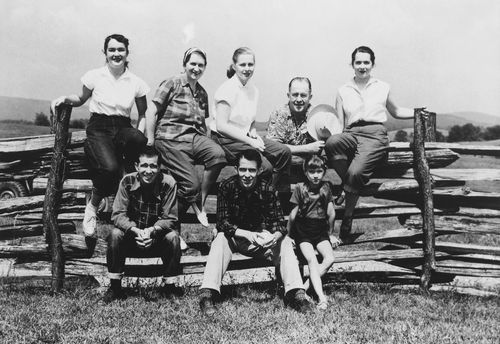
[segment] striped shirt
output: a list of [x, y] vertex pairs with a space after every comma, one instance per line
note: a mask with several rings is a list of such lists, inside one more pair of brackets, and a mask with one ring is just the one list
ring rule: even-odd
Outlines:
[[140, 181], [138, 177], [138, 173], [134, 172], [124, 176], [120, 183], [113, 205], [112, 220], [115, 226], [125, 232], [129, 230], [133, 227], [144, 229], [155, 225], [155, 229], [151, 235], [152, 238], [160, 237], [171, 231], [175, 228], [178, 218], [177, 200], [176, 195], [177, 189], [175, 180], [169, 175], [159, 174], [153, 185], [152, 191], [145, 196]]
[[248, 191], [241, 186], [239, 180], [239, 176], [235, 175], [222, 182], [219, 187], [217, 201], [217, 220], [216, 227], [219, 232], [223, 232], [229, 238], [233, 237], [237, 228], [257, 232], [266, 230], [272, 233], [279, 231], [285, 235], [287, 233], [282, 209], [276, 191], [270, 182], [258, 179], [256, 186], [253, 189]]
[[208, 95], [204, 88], [197, 82], [194, 90], [192, 90], [184, 73], [161, 82], [152, 100], [159, 106], [158, 116], [156, 126], [155, 138], [180, 141], [185, 142], [191, 142], [195, 133], [206, 135], [207, 130], [205, 120], [209, 116], [208, 103]]

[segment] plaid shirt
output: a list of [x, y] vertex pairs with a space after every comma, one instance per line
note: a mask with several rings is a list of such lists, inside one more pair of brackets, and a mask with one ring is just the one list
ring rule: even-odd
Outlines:
[[208, 95], [204, 88], [197, 82], [193, 92], [184, 73], [178, 76], [173, 77], [162, 82], [156, 91], [153, 101], [159, 106], [155, 137], [161, 139], [192, 142], [192, 138], [195, 132], [206, 136], [207, 129], [205, 122], [205, 118], [209, 116], [208, 103]]
[[176, 195], [177, 189], [175, 180], [171, 176], [163, 174], [159, 174], [153, 186], [152, 193], [146, 196], [143, 194], [141, 185], [137, 172], [125, 175], [120, 183], [113, 205], [112, 220], [116, 227], [126, 232], [133, 227], [144, 229], [155, 225], [155, 229], [151, 235], [152, 238], [160, 237], [173, 230], [178, 219], [177, 199]]
[[286, 235], [286, 231], [285, 222], [281, 206], [275, 190], [270, 182], [259, 179], [254, 189], [247, 191], [240, 186], [238, 174], [227, 179], [220, 184], [217, 199], [217, 220], [216, 227], [219, 232], [224, 232], [227, 238], [233, 237], [235, 232], [238, 228], [255, 232], [259, 232], [265, 229], [272, 233], [278, 231]]
[[313, 142], [314, 141], [308, 133], [307, 128], [307, 115], [312, 107], [309, 106], [306, 116], [302, 122], [303, 123], [296, 123], [290, 111], [288, 103], [283, 106], [273, 111], [270, 116], [270, 122], [268, 128], [267, 138], [277, 141], [284, 144], [295, 145], [301, 145]]

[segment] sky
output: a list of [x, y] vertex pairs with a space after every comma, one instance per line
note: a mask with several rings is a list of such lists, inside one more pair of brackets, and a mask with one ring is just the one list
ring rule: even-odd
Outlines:
[[313, 103], [333, 104], [337, 89], [354, 75], [349, 61], [352, 50], [360, 45], [367, 45], [375, 51], [377, 63], [371, 75], [390, 83], [392, 96], [398, 105], [408, 107], [425, 107], [440, 113], [471, 111], [500, 116], [500, 1], [495, 0], [263, 0], [34, 0], [0, 0], [0, 95], [49, 100], [62, 95], [78, 93], [81, 88], [80, 78], [86, 71], [104, 65], [103, 44], [105, 36], [119, 32], [130, 39], [130, 70], [148, 83], [152, 90], [149, 99], [161, 81], [182, 71], [182, 55], [187, 48], [197, 46], [205, 50], [208, 57], [207, 69], [200, 82], [212, 97], [218, 86], [227, 79], [225, 74], [235, 48], [249, 46], [256, 54], [256, 68], [253, 80], [260, 92], [258, 121], [266, 121], [273, 108], [285, 103], [288, 83], [293, 76], [308, 76], [313, 84]]

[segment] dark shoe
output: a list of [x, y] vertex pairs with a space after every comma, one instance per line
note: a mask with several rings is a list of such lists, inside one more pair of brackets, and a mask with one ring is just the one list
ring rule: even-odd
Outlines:
[[305, 291], [302, 289], [297, 289], [288, 292], [285, 297], [285, 305], [301, 313], [306, 313], [312, 309], [311, 304], [307, 299]]
[[211, 316], [216, 313], [217, 309], [215, 305], [215, 296], [213, 291], [208, 289], [204, 289], [200, 297], [199, 303], [201, 312], [207, 316]]
[[353, 243], [356, 239], [364, 233], [351, 233], [353, 217], [344, 217], [340, 228], [339, 237], [343, 245], [349, 244]]
[[166, 284], [161, 290], [162, 293], [166, 296], [177, 296], [179, 297], [184, 295], [184, 289], [181, 287], [177, 286], [174, 284]]
[[105, 303], [109, 303], [115, 300], [124, 300], [128, 297], [127, 296], [124, 291], [120, 288], [119, 289], [115, 289], [109, 288], [105, 293], [102, 298], [102, 299]]

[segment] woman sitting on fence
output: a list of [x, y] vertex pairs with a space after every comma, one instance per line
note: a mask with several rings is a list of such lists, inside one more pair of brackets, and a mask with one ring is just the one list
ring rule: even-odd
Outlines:
[[[322, 180], [326, 170], [326, 163], [322, 158], [314, 154], [304, 161], [303, 167], [307, 182], [297, 184], [289, 201], [295, 205], [289, 216], [288, 229], [290, 236], [294, 238], [297, 245], [308, 264], [310, 276], [304, 285], [306, 290], [312, 285], [319, 301], [317, 308], [325, 311], [327, 307], [327, 298], [323, 291], [321, 278], [330, 268], [334, 261], [332, 246], [336, 247], [339, 243], [335, 237], [330, 238], [329, 233], [333, 233], [335, 214], [332, 191], [329, 183]], [[318, 262], [315, 249], [323, 259], [320, 265]]]
[[[208, 226], [208, 220], [204, 209], [204, 205], [210, 189], [216, 181], [221, 170], [226, 164], [225, 154], [221, 147], [207, 136], [207, 131], [205, 120], [209, 115], [207, 91], [200, 85], [199, 80], [205, 71], [207, 60], [205, 52], [198, 48], [190, 48], [184, 53], [183, 63], [184, 73], [167, 79], [160, 84], [152, 100], [152, 104], [147, 113], [147, 130], [148, 144], [154, 144], [160, 155], [162, 164], [175, 179], [178, 185], [179, 217], [184, 215], [191, 205], [200, 223], [204, 226]], [[194, 164], [203, 164], [205, 168], [201, 184]]]
[[389, 142], [386, 129], [383, 123], [387, 120], [387, 112], [397, 119], [408, 119], [414, 116], [414, 109], [397, 107], [390, 96], [390, 86], [386, 83], [370, 76], [375, 63], [375, 54], [369, 47], [361, 46], [353, 51], [351, 57], [351, 65], [355, 72], [354, 78], [338, 89], [336, 100], [336, 109], [339, 119], [343, 124], [344, 129], [343, 133], [331, 136], [324, 145], [329, 165], [336, 170], [343, 183], [343, 194], [337, 198], [336, 203], [341, 204], [345, 198], [345, 212], [340, 231], [340, 239], [345, 243], [351, 242], [356, 238], [351, 232], [353, 213], [359, 198], [359, 191], [366, 185], [377, 166], [386, 159]]
[[[84, 148], [93, 184], [92, 195], [90, 200], [85, 209], [83, 224], [83, 228], [85, 236], [95, 236], [97, 210], [102, 199], [116, 192], [123, 170], [131, 173], [134, 169], [134, 163], [137, 159], [139, 150], [146, 144], [146, 138], [143, 134], [145, 126], [145, 114], [147, 106], [146, 95], [150, 90], [147, 84], [128, 70], [129, 40], [121, 34], [114, 34], [107, 37], [104, 42], [105, 66], [97, 69], [91, 70], [82, 76], [81, 80], [83, 84], [81, 93], [57, 98], [51, 104], [51, 110], [53, 114], [57, 106], [64, 103], [76, 107], [82, 106], [90, 97], [89, 109], [92, 114], [85, 132], [87, 137]], [[130, 114], [135, 101], [138, 112], [138, 119], [137, 128], [132, 128]], [[123, 158], [126, 158], [123, 166]]]
[[228, 79], [218, 89], [215, 94], [215, 120], [211, 122], [212, 138], [223, 147], [229, 163], [236, 164], [236, 157], [238, 153], [252, 148], [258, 150], [262, 156], [262, 176], [266, 178], [274, 177], [273, 184], [275, 184], [281, 172], [288, 168], [291, 158], [291, 150], [283, 144], [260, 136], [254, 126], [257, 113], [258, 90], [251, 82], [255, 66], [255, 55], [249, 48], [243, 47], [236, 50], [233, 55], [231, 64], [227, 72]]

